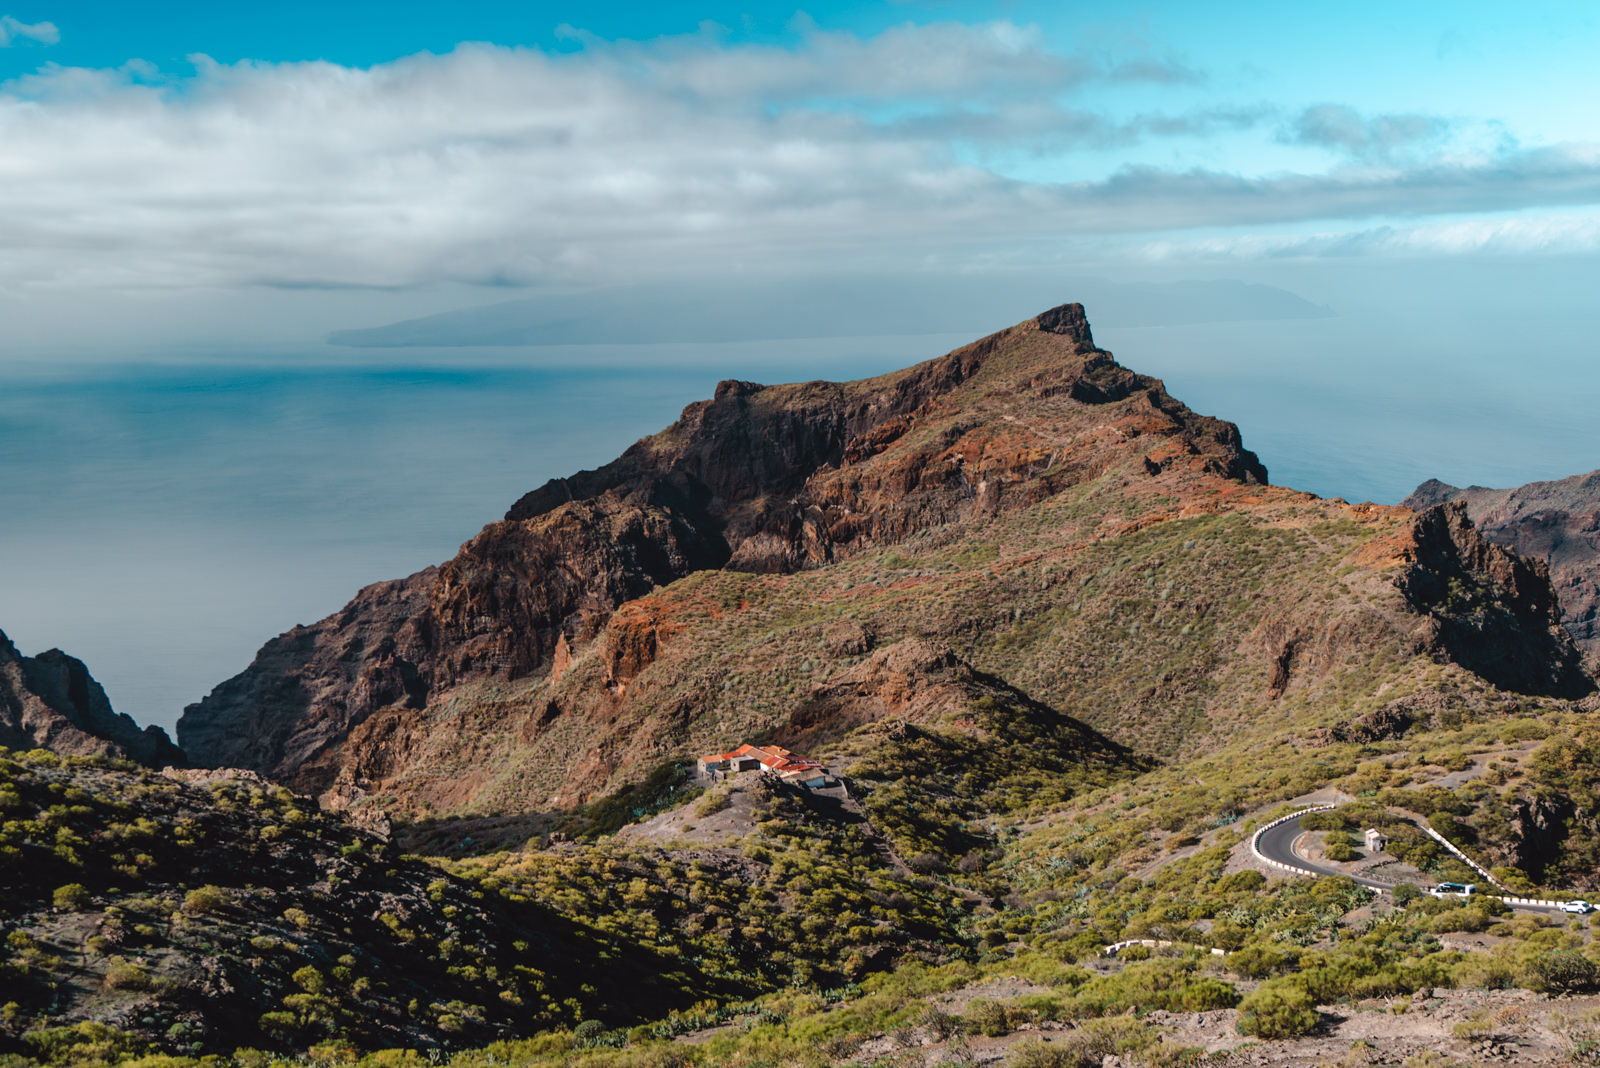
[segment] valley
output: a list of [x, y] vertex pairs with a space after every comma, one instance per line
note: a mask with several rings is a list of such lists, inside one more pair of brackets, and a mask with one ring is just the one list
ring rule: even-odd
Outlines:
[[[763, 386], [733, 379], [610, 464], [532, 490], [440, 565], [359, 591], [342, 611], [267, 641], [251, 666], [187, 709], [177, 731], [187, 771], [166, 750], [56, 743], [89, 700], [17, 696], [0, 772], [0, 922], [6, 931], [0, 1035], [12, 1064], [477, 1065], [1393, 1064], [1571, 1063], [1600, 1032], [1600, 952], [1588, 917], [1423, 892], [1437, 883], [1486, 880], [1422, 829], [1431, 827], [1515, 898], [1600, 895], [1600, 694], [1552, 568], [1481, 533], [1470, 498], [1383, 508], [1277, 487], [1231, 423], [1199, 414], [1095, 345], [1085, 309], [1069, 303], [907, 370], [856, 382]], [[1313, 802], [1333, 806], [1292, 823], [1332, 865], [1359, 855], [1365, 829], [1385, 835], [1383, 894], [1344, 877], [1305, 878], [1262, 863], [1251, 847], [1258, 829]], [[743, 744], [779, 746], [826, 769], [821, 789], [757, 770], [710, 779], [698, 762]]]

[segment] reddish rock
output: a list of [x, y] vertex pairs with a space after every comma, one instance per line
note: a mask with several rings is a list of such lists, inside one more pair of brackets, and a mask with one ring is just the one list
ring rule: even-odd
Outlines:
[[[1095, 346], [1081, 306], [1068, 305], [909, 370], [855, 383], [814, 382], [772, 387], [741, 381], [720, 382], [711, 400], [690, 405], [672, 427], [631, 447], [611, 465], [553, 481], [523, 497], [441, 566], [364, 589], [339, 613], [271, 640], [248, 669], [184, 711], [178, 735], [197, 764], [254, 768], [313, 792], [328, 788], [344, 765], [370, 759], [342, 750], [357, 727], [382, 710], [398, 731], [402, 711], [424, 709], [465, 679], [563, 674], [583, 647], [605, 629], [618, 606], [697, 570], [722, 567], [774, 574], [818, 566], [932, 527], [1031, 503], [1100, 472], [1114, 457], [1070, 456], [1009, 426], [967, 426], [949, 420], [944, 398], [980, 374], [1005, 375], [986, 363], [1026, 352], [1031, 372], [1009, 389], [1093, 406], [1137, 397], [1140, 435], [1167, 439], [1170, 448], [1212, 472], [1261, 484], [1267, 475], [1231, 424], [1197, 415], [1166, 394], [1159, 381], [1128, 371]], [[616, 691], [654, 656], [655, 631], [623, 628], [607, 638], [607, 681]], [[921, 427], [939, 428], [932, 438], [917, 436]]]
[[[1020, 607], [997, 618], [939, 598], [916, 600], [926, 567], [1004, 588], [1003, 568], [1024, 568], [1064, 616], [1115, 600], [1167, 597], [1197, 624], [1215, 611], [1246, 619], [1238, 644], [1175, 674], [1153, 657], [1127, 664], [1117, 707], [1089, 706], [1082, 713], [1132, 728], [1119, 741], [1226, 731], [1225, 718], [1171, 713], [1235, 662], [1263, 672], [1266, 693], [1286, 694], [1385, 646], [1456, 660], [1500, 685], [1575, 695], [1588, 683], [1572, 673], [1572, 647], [1551, 630], [1542, 572], [1483, 542], [1459, 516], [1350, 506], [1266, 486], [1266, 472], [1229, 423], [1199, 415], [1095, 346], [1080, 307], [1068, 305], [911, 369], [859, 382], [763, 386], [735, 379], [605, 467], [552, 481], [523, 497], [440, 567], [362, 591], [342, 612], [269, 641], [251, 667], [184, 712], [179, 736], [197, 762], [243, 766], [354, 806], [366, 795], [390, 795], [440, 813], [486, 804], [543, 807], [570, 804], [695, 750], [721, 730], [788, 730], [798, 738], [828, 735], [852, 723], [957, 712], [978, 693], [1029, 703], [1019, 686], [1065, 708], [1103, 668], [1080, 649], [1041, 643], [1007, 665], [1026, 679], [992, 680], [946, 657], [990, 627], [1026, 628]], [[1373, 532], [1350, 556], [1374, 589], [1336, 612], [1264, 589], [1244, 598], [1238, 576], [1209, 576], [1191, 591], [1159, 591], [1157, 575], [1116, 595], [1070, 572], [1080, 549], [1182, 518], [1247, 511], [1264, 524], [1354, 523]], [[815, 687], [821, 666], [800, 655], [754, 685], [768, 635], [832, 658], [868, 657]], [[857, 585], [905, 600], [863, 625], [823, 601]], [[801, 573], [842, 563], [836, 592]], [[855, 568], [851, 558], [890, 548], [879, 566]], [[1253, 606], [1270, 593], [1278, 607], [1262, 613]]]

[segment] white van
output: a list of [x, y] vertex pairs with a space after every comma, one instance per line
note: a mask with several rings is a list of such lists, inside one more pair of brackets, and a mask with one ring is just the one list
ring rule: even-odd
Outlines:
[[1454, 897], [1468, 897], [1474, 894], [1476, 889], [1475, 884], [1441, 883], [1429, 890], [1429, 894], [1437, 898]]

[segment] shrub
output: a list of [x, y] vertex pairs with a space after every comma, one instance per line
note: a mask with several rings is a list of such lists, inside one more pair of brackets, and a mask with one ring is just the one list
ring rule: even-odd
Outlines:
[[228, 891], [215, 885], [206, 885], [191, 890], [186, 893], [182, 909], [187, 915], [198, 915], [213, 912], [227, 904], [231, 897]]
[[941, 1043], [962, 1032], [962, 1022], [960, 1018], [945, 1012], [930, 1004], [922, 1016], [921, 1023]]
[[969, 1003], [965, 1015], [965, 1019], [970, 1029], [987, 1036], [998, 1037], [1009, 1033], [1010, 1026], [1005, 1007], [998, 1002], [985, 998], [975, 998]]
[[1345, 838], [1330, 838], [1325, 844], [1323, 854], [1327, 859], [1337, 862], [1343, 862], [1353, 860], [1358, 856], [1357, 852]]
[[111, 957], [104, 983], [106, 988], [112, 990], [140, 991], [149, 989], [152, 985], [150, 977], [140, 966], [121, 957]]
[[1097, 1068], [1102, 1063], [1104, 1054], [1090, 1036], [1070, 1031], [1062, 1040], [1047, 1044], [1034, 1038], [1015, 1045], [1003, 1061], [1007, 1068]]
[[319, 970], [313, 966], [308, 965], [294, 971], [292, 978], [301, 989], [310, 994], [319, 995], [325, 992], [326, 986], [326, 979]]
[[1309, 1033], [1320, 1022], [1312, 998], [1302, 985], [1291, 979], [1269, 980], [1244, 999], [1240, 1006], [1237, 1028], [1244, 1034], [1265, 1039], [1296, 1038]]
[[149, 1046], [140, 1038], [100, 1023], [84, 1022], [79, 1024], [28, 1032], [21, 1040], [31, 1054], [43, 1061], [54, 1064], [80, 1064], [119, 1063], [145, 1052]]
[[73, 911], [81, 910], [89, 904], [90, 896], [86, 887], [78, 883], [71, 883], [58, 887], [53, 894], [53, 902], [56, 908]]
[[1230, 894], [1238, 892], [1255, 892], [1260, 890], [1267, 882], [1265, 875], [1258, 871], [1252, 869], [1238, 872], [1223, 878], [1217, 884], [1217, 892], [1223, 894]]
[[1572, 993], [1591, 992], [1600, 987], [1600, 967], [1576, 951], [1563, 949], [1544, 954], [1531, 961], [1528, 966], [1530, 974], [1547, 991], [1555, 993]]
[[709, 817], [730, 807], [732, 803], [729, 790], [724, 789], [711, 792], [701, 799], [694, 809], [695, 814], [700, 817]]

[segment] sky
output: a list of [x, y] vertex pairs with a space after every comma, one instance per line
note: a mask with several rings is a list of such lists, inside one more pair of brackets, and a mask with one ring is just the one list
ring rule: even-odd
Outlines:
[[1600, 467], [1589, 429], [1600, 391], [1593, 311], [1600, 274], [1600, 9], [1589, 3], [821, 3], [166, 3], [0, 2], [0, 625], [29, 653], [55, 644], [86, 659], [120, 710], [166, 725], [274, 633], [334, 610], [360, 585], [438, 562], [530, 485], [607, 458], [725, 378], [853, 377], [919, 360], [1066, 300], [1084, 299], [1101, 342], [1199, 410], [1235, 420], [1277, 480], [1322, 494], [1394, 502], [1424, 478], [1507, 485]]

